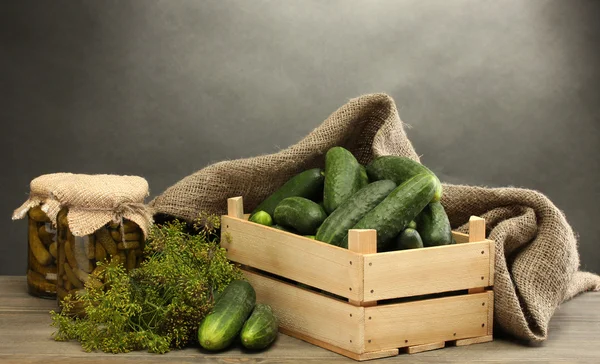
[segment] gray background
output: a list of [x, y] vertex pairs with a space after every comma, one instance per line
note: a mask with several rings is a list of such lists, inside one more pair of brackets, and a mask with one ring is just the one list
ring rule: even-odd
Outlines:
[[29, 181], [40, 174], [58, 172], [137, 174], [148, 178], [153, 196], [193, 171], [216, 161], [273, 152], [296, 142], [346, 101], [363, 93], [386, 92], [395, 97], [402, 119], [414, 127], [407, 132], [424, 161], [446, 182], [496, 186], [510, 185], [536, 189], [548, 195], [560, 207], [579, 234], [583, 268], [600, 273], [598, 174], [600, 135], [600, 1], [142, 1], [3, 1], [0, 6], [0, 152], [2, 163], [0, 202], [1, 209], [0, 274], [24, 274], [26, 261], [26, 222], [10, 222], [11, 211], [26, 199]]

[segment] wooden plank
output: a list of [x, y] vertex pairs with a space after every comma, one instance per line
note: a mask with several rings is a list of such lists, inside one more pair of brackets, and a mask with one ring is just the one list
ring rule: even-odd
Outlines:
[[471, 338], [456, 340], [455, 345], [458, 346], [465, 346], [480, 343], [490, 342], [494, 340], [492, 335], [485, 335], [483, 336], [475, 337]]
[[487, 292], [488, 296], [488, 309], [487, 330], [487, 335], [493, 335], [494, 315], [494, 293], [493, 291], [489, 291]]
[[467, 243], [469, 242], [469, 235], [464, 233], [456, 232], [455, 233], [453, 230], [452, 235], [458, 244]]
[[248, 271], [243, 272], [256, 291], [257, 297], [257, 302], [269, 304], [278, 318], [281, 329], [304, 335], [339, 348], [358, 354], [364, 353], [364, 308], [351, 305], [345, 302], [306, 290], [299, 289], [295, 286], [258, 274]]
[[56, 299], [44, 299], [35, 297], [28, 294], [26, 278], [25, 276], [1, 276], [0, 297], [0, 312], [48, 312], [51, 310], [55, 310], [58, 308]]
[[406, 352], [409, 354], [413, 354], [428, 351], [439, 349], [445, 347], [445, 340], [440, 342], [412, 346], [410, 346], [406, 348]]
[[[0, 276], [0, 308], [0, 360], [1, 364], [16, 363], [22, 364], [39, 363], [74, 363], [83, 364], [104, 362], [108, 359], [134, 364], [209, 363], [275, 363], [288, 364], [300, 362], [308, 364], [327, 363], [350, 363], [348, 358], [281, 333], [274, 344], [266, 350], [249, 352], [237, 342], [227, 349], [219, 352], [208, 352], [193, 345], [181, 350], [175, 350], [163, 355], [152, 354], [142, 350], [118, 355], [99, 352], [85, 353], [77, 342], [57, 342], [51, 339], [51, 335], [56, 329], [50, 326], [51, 320], [47, 312], [15, 311], [23, 307], [42, 308], [39, 304], [53, 304], [53, 301], [40, 299], [27, 295], [24, 276], [15, 277]], [[587, 292], [562, 304], [550, 321], [549, 336], [543, 345], [533, 348], [526, 348], [518, 341], [495, 339], [487, 344], [456, 347], [449, 350], [439, 350], [414, 356], [401, 355], [381, 361], [381, 363], [395, 363], [415, 361], [422, 363], [453, 363], [460, 364], [472, 361], [495, 363], [506, 362], [517, 362], [521, 363], [544, 362], [595, 363], [600, 356], [598, 341], [600, 334], [600, 292]]]
[[[351, 229], [348, 233], [348, 248], [349, 250], [359, 254], [371, 254], [377, 252], [377, 239], [376, 230], [372, 229]], [[354, 300], [350, 299], [349, 302], [354, 305], [361, 306], [372, 306], [377, 304], [377, 301], [364, 302], [364, 278], [363, 274], [364, 270], [364, 260], [361, 255], [358, 262], [359, 280], [359, 286], [357, 287], [359, 294], [359, 300]]]
[[492, 240], [485, 240], [490, 243], [489, 252], [489, 261], [490, 259], [489, 267], [488, 286], [492, 286], [494, 285], [495, 275], [495, 242]]
[[228, 206], [228, 216], [229, 216], [242, 219], [244, 218], [243, 199], [242, 197], [235, 197], [231, 198], [228, 198], [227, 202]]
[[469, 242], [479, 242], [485, 240], [485, 219], [475, 216], [471, 216], [469, 220]]
[[221, 245], [228, 250], [227, 255], [230, 260], [297, 281], [315, 287], [322, 289], [349, 299], [358, 300], [361, 293], [358, 288], [362, 283], [362, 279], [359, 273], [359, 261], [360, 255], [348, 250], [304, 237], [240, 219], [227, 216], [222, 216], [222, 234]]
[[391, 349], [364, 353], [360, 354], [344, 349], [338, 347], [330, 344], [326, 342], [318, 340], [307, 335], [296, 332], [288, 329], [280, 328], [280, 332], [286, 335], [288, 335], [320, 347], [350, 358], [358, 361], [362, 361], [387, 357], [399, 355], [399, 349]]
[[468, 293], [470, 294], [479, 293], [485, 292], [485, 287], [476, 287], [478, 288], [474, 288], [468, 289]]
[[389, 299], [487, 286], [489, 273], [489, 250], [490, 244], [486, 242], [450, 245], [426, 248], [364, 255], [364, 300], [369, 301]]
[[485, 325], [488, 319], [488, 293], [456, 296], [397, 304], [383, 305], [365, 308], [365, 351], [373, 351], [399, 347], [412, 346], [444, 341], [482, 336], [488, 334]]

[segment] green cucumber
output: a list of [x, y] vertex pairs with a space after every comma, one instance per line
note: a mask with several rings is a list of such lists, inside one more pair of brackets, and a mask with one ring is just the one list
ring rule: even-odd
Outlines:
[[253, 214], [261, 210], [266, 212], [271, 216], [273, 216], [275, 208], [284, 199], [290, 197], [302, 197], [310, 199], [320, 198], [322, 196], [324, 183], [324, 177], [320, 168], [314, 168], [300, 173], [294, 176], [257, 206], [252, 213]]
[[[377, 252], [389, 250], [392, 241], [423, 209], [431, 200], [435, 192], [435, 177], [428, 173], [416, 175], [394, 189], [385, 199], [363, 217], [352, 229], [375, 229], [377, 232]], [[347, 245], [347, 236], [344, 241]]]
[[435, 177], [435, 193], [431, 202], [435, 202], [441, 199], [443, 191], [442, 186], [439, 180], [432, 171], [422, 164], [409, 158], [396, 156], [381, 156], [372, 161], [367, 167], [368, 176], [371, 181], [375, 181], [384, 179], [388, 179], [393, 181], [399, 185], [418, 174], [429, 173]]
[[428, 247], [433, 246], [447, 245], [452, 244], [453, 239], [449, 220], [444, 208], [440, 202], [434, 202], [427, 205], [417, 217], [418, 230], [423, 242], [424, 246]]
[[274, 217], [277, 224], [282, 226], [294, 228], [298, 232], [303, 235], [314, 235], [318, 228], [326, 218], [327, 216], [324, 210], [316, 203], [308, 199], [301, 197], [288, 197], [280, 202], [276, 208], [274, 213]]
[[262, 211], [258, 211], [252, 215], [249, 219], [249, 221], [257, 223], [263, 225], [268, 226], [272, 226], [273, 224], [272, 217], [267, 212], [260, 210]]
[[398, 250], [413, 249], [422, 248], [424, 247], [423, 242], [417, 230], [410, 228], [405, 228], [396, 239], [396, 244], [393, 250]]
[[228, 285], [218, 297], [213, 309], [202, 321], [198, 330], [198, 340], [201, 346], [208, 350], [222, 350], [230, 345], [242, 328], [246, 320], [251, 313], [256, 303], [256, 294], [254, 289], [247, 281], [239, 280], [234, 280]]
[[359, 188], [363, 188], [369, 184], [369, 180], [368, 175], [366, 169], [366, 167], [362, 165], [360, 165], [360, 169], [359, 174], [361, 183], [361, 187]]
[[414, 220], [412, 221], [408, 224], [407, 228], [416, 229], [417, 229], [417, 224]]
[[327, 217], [316, 233], [316, 240], [347, 248], [347, 240], [345, 240], [349, 230], [357, 223], [370, 211], [386, 198], [397, 186], [394, 182], [387, 180], [382, 180], [370, 184], [358, 191], [337, 208], [332, 214]]
[[271, 227], [273, 228], [287, 232], [293, 233], [297, 233], [292, 229], [276, 224]]
[[314, 240], [315, 240], [315, 235], [304, 235], [304, 237]]
[[326, 152], [325, 161], [325, 176], [323, 196], [325, 210], [329, 215], [340, 205], [363, 186], [363, 181], [360, 174], [360, 165], [351, 152], [341, 147], [333, 147]]
[[240, 337], [245, 348], [250, 349], [263, 349], [272, 344], [277, 337], [278, 324], [277, 319], [273, 313], [271, 306], [261, 303], [257, 303], [252, 313], [242, 328], [242, 332], [240, 333]]

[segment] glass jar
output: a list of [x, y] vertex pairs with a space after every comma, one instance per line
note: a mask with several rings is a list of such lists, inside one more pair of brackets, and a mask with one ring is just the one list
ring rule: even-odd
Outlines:
[[[143, 258], [143, 251], [145, 240], [142, 232], [138, 225], [124, 218], [123, 225], [112, 223], [107, 224], [91, 234], [83, 236], [74, 236], [69, 228], [67, 217], [68, 209], [64, 208], [57, 214], [58, 266], [57, 289], [58, 303], [60, 308], [62, 299], [70, 293], [75, 296], [78, 290], [83, 290], [88, 282], [93, 285], [99, 285], [103, 283], [97, 277], [96, 271], [102, 268], [97, 266], [97, 262], [107, 262], [116, 261], [123, 265], [126, 272], [139, 266]], [[73, 314], [82, 314], [82, 307], [75, 301]]]
[[50, 220], [40, 206], [32, 207], [28, 212], [28, 251], [27, 280], [28, 292], [32, 295], [43, 298], [56, 298], [57, 266], [57, 251], [56, 230], [53, 228]]

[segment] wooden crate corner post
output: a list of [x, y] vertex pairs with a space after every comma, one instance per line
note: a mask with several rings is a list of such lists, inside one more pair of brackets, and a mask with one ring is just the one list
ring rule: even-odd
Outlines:
[[[471, 216], [469, 220], [469, 237], [468, 242], [480, 242], [485, 240], [485, 219], [475, 216]], [[485, 291], [485, 287], [479, 287], [475, 288], [468, 289], [469, 294], [477, 293], [481, 293]]]
[[471, 216], [469, 220], [469, 242], [477, 242], [484, 241], [485, 239], [486, 228], [485, 223], [485, 219], [475, 216]]
[[366, 302], [364, 300], [364, 260], [362, 256], [364, 254], [371, 254], [377, 252], [377, 237], [376, 230], [372, 229], [351, 229], [348, 233], [348, 249], [356, 253], [360, 254], [359, 263], [359, 271], [361, 276], [358, 289], [360, 300], [354, 300], [350, 299], [349, 303], [358, 306], [363, 306], [367, 307], [376, 305], [378, 301]]
[[237, 197], [228, 198], [227, 203], [228, 212], [227, 213], [228, 216], [242, 219], [244, 218], [243, 197], [239, 196]]

